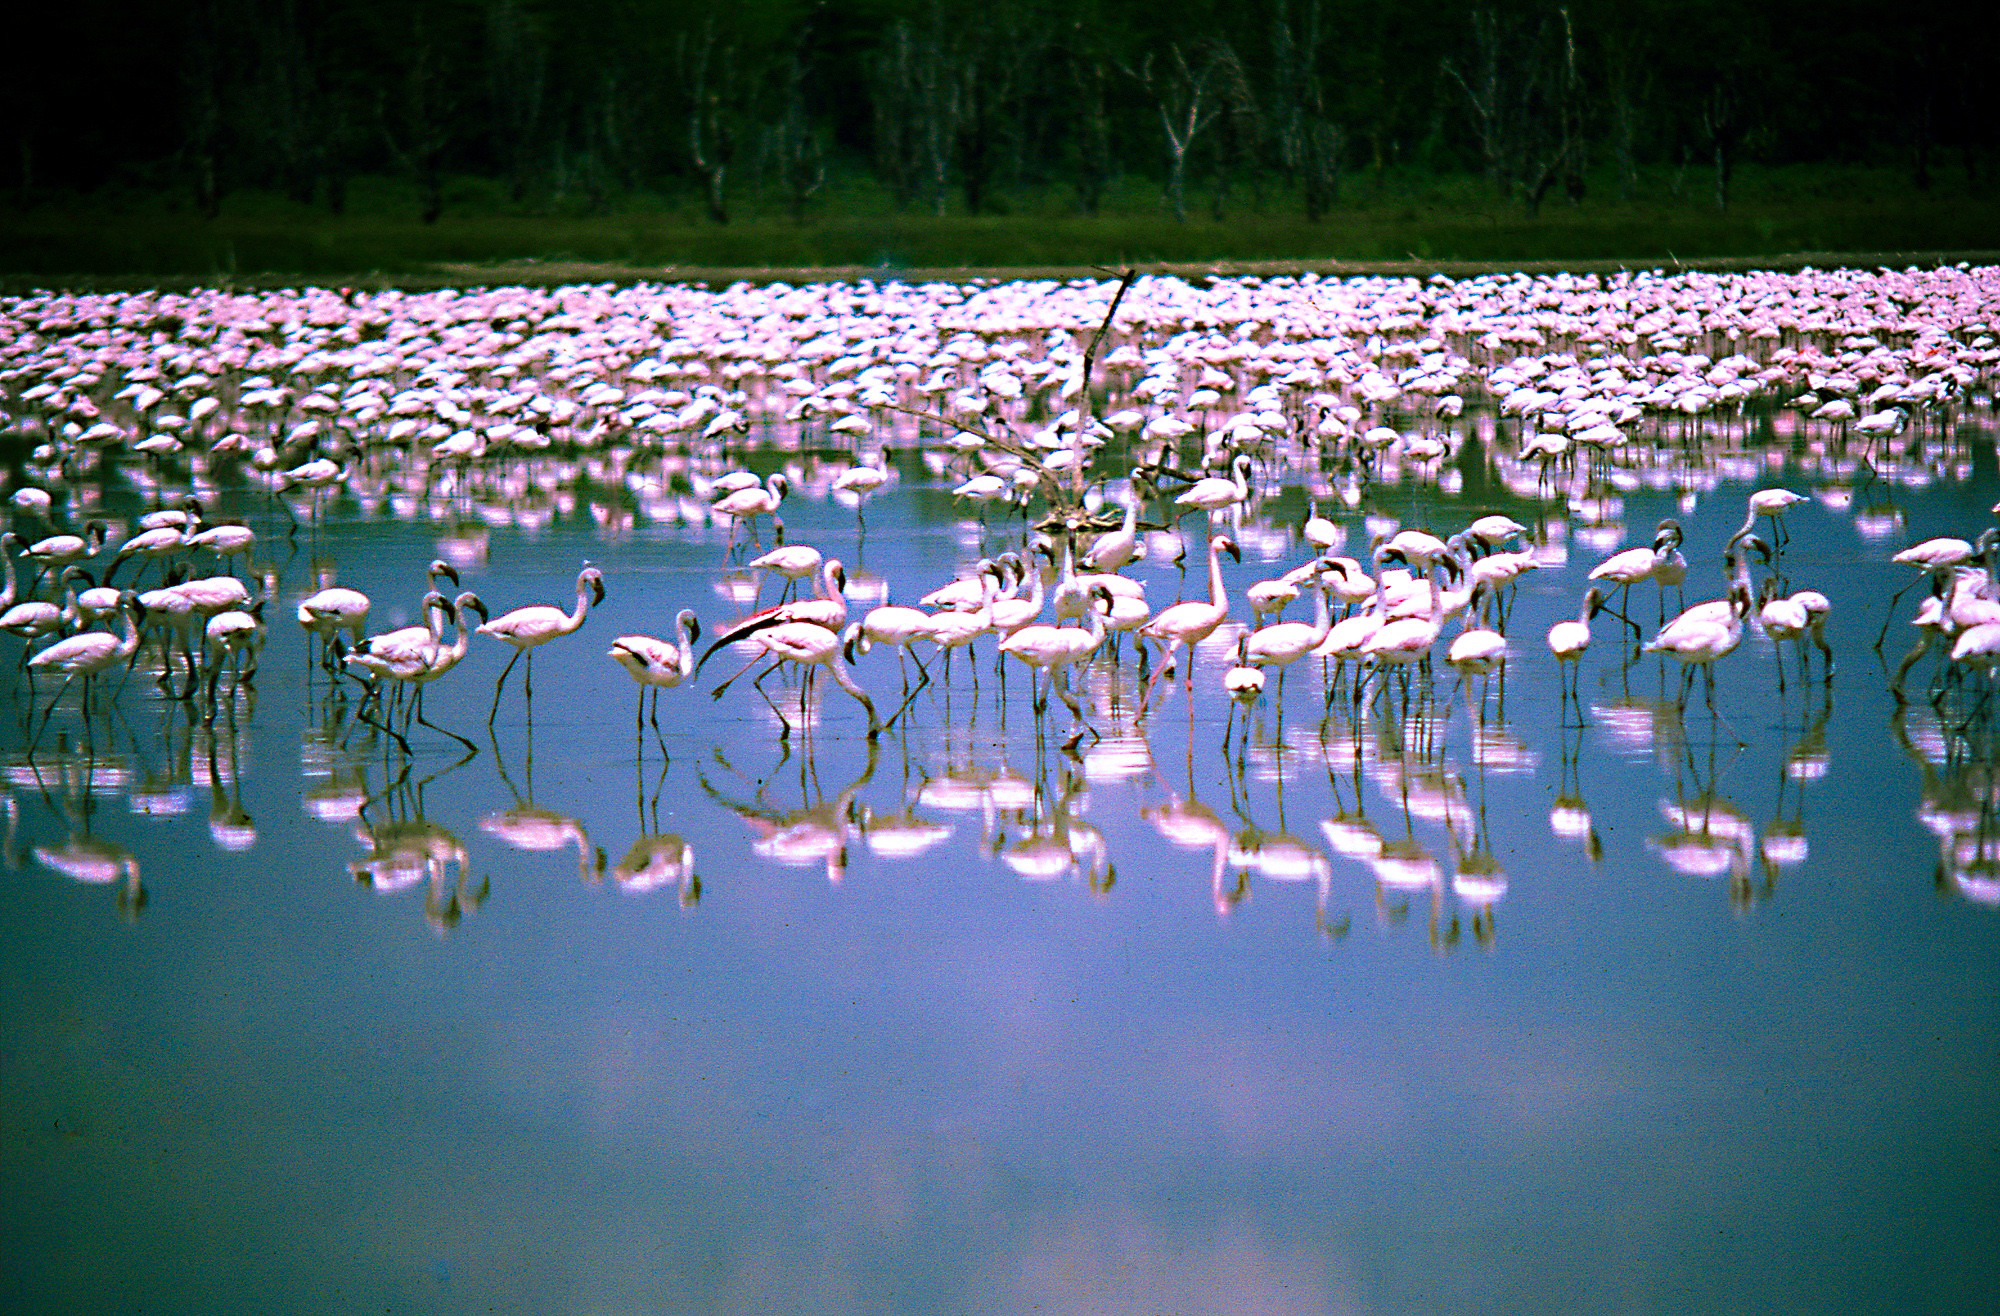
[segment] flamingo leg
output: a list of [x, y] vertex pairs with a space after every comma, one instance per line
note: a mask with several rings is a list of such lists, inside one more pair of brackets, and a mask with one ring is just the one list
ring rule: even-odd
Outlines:
[[518, 649], [496, 683], [495, 695], [489, 715], [489, 727], [491, 727], [497, 717], [497, 712], [501, 696], [504, 690], [505, 683], [513, 668], [525, 651]]
[[424, 687], [418, 686], [413, 704], [413, 714], [415, 721], [440, 732], [458, 741], [476, 754], [478, 746], [462, 736], [428, 720], [423, 711]]

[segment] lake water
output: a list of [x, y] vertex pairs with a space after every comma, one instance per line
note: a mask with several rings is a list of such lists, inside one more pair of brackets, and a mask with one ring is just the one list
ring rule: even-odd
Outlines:
[[[1427, 704], [1325, 702], [1316, 662], [1253, 712], [1247, 746], [1224, 748], [1223, 649], [1203, 650], [1191, 710], [1177, 691], [1136, 721], [1132, 652], [1088, 673], [1088, 735], [1059, 702], [1038, 721], [1021, 670], [929, 690], [872, 745], [858, 707], [825, 683], [816, 724], [788, 737], [746, 683], [711, 701], [727, 652], [635, 735], [635, 687], [605, 652], [619, 633], [669, 634], [677, 608], [726, 620], [727, 530], [634, 511], [626, 491], [576, 463], [494, 465], [495, 493], [369, 510], [350, 492], [293, 535], [260, 490], [232, 486], [213, 509], [262, 531], [274, 622], [255, 684], [216, 713], [159, 698], [143, 669], [86, 721], [68, 700], [30, 758], [27, 690], [10, 676], [3, 929], [5, 1290], [19, 1310], [1278, 1312], [1453, 1310], [1992, 1310], [2000, 1015], [1990, 719], [1971, 692], [1897, 708], [1886, 675], [1910, 643], [1905, 619], [1874, 655], [1900, 548], [1933, 534], [1974, 535], [2000, 496], [1989, 411], [1958, 419], [1959, 463], [1926, 480], [1841, 486], [1777, 458], [1618, 491], [1619, 509], [1514, 500], [1467, 449], [1460, 489], [1381, 487], [1337, 518], [1362, 550], [1374, 515], [1448, 531], [1495, 509], [1527, 522], [1548, 563], [1524, 579], [1510, 625], [1515, 659], [1480, 714], [1442, 666]], [[1721, 548], [1754, 488], [1827, 489], [1789, 514], [1785, 574], [1834, 600], [1835, 681], [1778, 689], [1770, 644], [1756, 635], [1720, 667], [1716, 717], [1652, 656], [1625, 665], [1616, 619], [1602, 616], [1568, 717], [1542, 634], [1574, 611], [1589, 566], [1672, 515], [1686, 526], [1690, 601], [1722, 594]], [[417, 727], [409, 755], [357, 718], [352, 686], [329, 688], [290, 612], [327, 578], [374, 596], [373, 631], [414, 619], [427, 561], [443, 554], [493, 609], [568, 601], [586, 559], [609, 590], [580, 632], [539, 651], [530, 722], [519, 670], [487, 729], [503, 648], [485, 639], [428, 697], [427, 715], [477, 748]], [[855, 600], [913, 602], [979, 553], [981, 529], [907, 450], [900, 484], [855, 513], [811, 492], [813, 455], [758, 442], [737, 455], [758, 472], [792, 466], [787, 532], [846, 562]], [[1267, 499], [1226, 574], [1233, 595], [1308, 558], [1299, 488]], [[902, 700], [894, 656], [877, 651], [855, 669], [886, 715]], [[1183, 587], [1171, 564], [1137, 567], [1157, 609]], [[130, 520], [140, 496], [113, 486], [103, 509]], [[1652, 633], [1649, 585], [1631, 603]]]

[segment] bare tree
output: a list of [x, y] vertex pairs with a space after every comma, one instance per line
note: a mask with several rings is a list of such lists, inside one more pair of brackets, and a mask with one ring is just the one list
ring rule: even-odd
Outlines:
[[1523, 19], [1503, 16], [1494, 8], [1478, 8], [1471, 11], [1470, 58], [1463, 67], [1456, 60], [1444, 60], [1443, 71], [1462, 91], [1479, 144], [1486, 176], [1502, 195], [1519, 196], [1532, 216], [1556, 182], [1562, 182], [1573, 201], [1581, 199], [1583, 187], [1584, 91], [1572, 25], [1566, 8], [1532, 26]]
[[[1074, 187], [1077, 204], [1086, 215], [1097, 215], [1113, 173], [1110, 117], [1107, 103], [1110, 63], [1100, 50], [1080, 39], [1074, 39], [1064, 55], [1070, 83], [1073, 90]], [[1080, 23], [1073, 31], [1080, 33]]]
[[1222, 57], [1213, 43], [1199, 47], [1192, 63], [1178, 43], [1169, 43], [1165, 70], [1155, 69], [1155, 55], [1149, 52], [1136, 70], [1128, 66], [1124, 70], [1143, 90], [1159, 113], [1167, 154], [1167, 171], [1164, 191], [1167, 204], [1176, 222], [1186, 223], [1185, 186], [1188, 152], [1221, 108], [1214, 93]]
[[1262, 123], [1244, 66], [1228, 43], [1217, 43], [1213, 60], [1216, 113], [1209, 141], [1215, 183], [1211, 197], [1211, 218], [1218, 223], [1224, 219], [1236, 165], [1247, 159], [1254, 159], [1261, 134]]
[[718, 225], [728, 224], [726, 183], [728, 170], [736, 153], [743, 87], [734, 45], [718, 46], [711, 18], [692, 39], [684, 35], [677, 44], [677, 71], [687, 91], [687, 134], [689, 163], [702, 181], [704, 198], [709, 218]]
[[795, 222], [803, 222], [807, 203], [823, 186], [825, 179], [824, 157], [808, 113], [804, 94], [805, 68], [803, 37], [795, 44], [787, 66], [780, 118], [767, 134], [767, 152], [775, 161], [778, 178], [785, 193], [788, 211]]
[[224, 128], [224, 29], [215, 0], [203, 0], [191, 9], [186, 55], [180, 70], [183, 95], [184, 132], [181, 155], [193, 191], [196, 209], [205, 219], [219, 216], [223, 185], [220, 161]]
[[1644, 107], [1650, 96], [1653, 78], [1653, 54], [1646, 30], [1636, 27], [1609, 32], [1603, 43], [1605, 103], [1609, 119], [1611, 155], [1617, 164], [1620, 200], [1631, 201], [1637, 193], [1638, 130]]
[[1549, 190], [1560, 181], [1574, 206], [1583, 196], [1583, 87], [1569, 10], [1558, 10], [1555, 22], [1544, 22], [1531, 49], [1523, 108], [1519, 118], [1519, 187], [1529, 215], [1536, 215]]
[[489, 52], [487, 62], [496, 151], [510, 199], [518, 204], [527, 198], [547, 149], [541, 140], [547, 81], [548, 52], [545, 38], [523, 11], [521, 0], [495, 0], [488, 14]]
[[1299, 187], [1308, 222], [1317, 222], [1338, 199], [1341, 159], [1345, 146], [1345, 129], [1328, 117], [1319, 63], [1327, 39], [1321, 16], [1321, 0], [1306, 0], [1298, 27], [1294, 29], [1287, 4], [1280, 2], [1273, 25], [1273, 101], [1278, 160], [1286, 179]]
[[952, 70], [942, 10], [934, 4], [923, 31], [900, 19], [889, 27], [885, 46], [871, 63], [871, 79], [875, 88], [875, 145], [878, 164], [887, 178], [899, 210], [920, 199], [935, 216], [945, 214], [949, 175], [960, 111], [959, 80]]
[[1489, 183], [1504, 194], [1511, 190], [1514, 172], [1514, 114], [1516, 98], [1512, 72], [1519, 64], [1514, 48], [1516, 23], [1505, 22], [1493, 8], [1475, 8], [1470, 15], [1470, 59], [1463, 68], [1458, 61], [1447, 59], [1442, 66], [1446, 75], [1458, 85], [1464, 95], [1481, 153], [1483, 168]]
[[1733, 68], [1725, 68], [1717, 70], [1700, 105], [1700, 121], [1705, 144], [1713, 162], [1714, 201], [1717, 211], [1727, 210], [1730, 184], [1736, 167], [1738, 154], [1748, 133], [1749, 119], [1738, 75]]
[[376, 121], [391, 158], [411, 176], [418, 190], [421, 222], [434, 225], [444, 208], [444, 163], [452, 140], [458, 81], [448, 69], [443, 40], [423, 8], [411, 10], [409, 31], [396, 47], [399, 65], [376, 96]]

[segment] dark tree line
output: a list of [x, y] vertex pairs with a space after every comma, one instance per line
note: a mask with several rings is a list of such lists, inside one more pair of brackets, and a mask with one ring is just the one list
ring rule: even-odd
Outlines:
[[872, 176], [899, 207], [932, 214], [997, 210], [1015, 189], [1066, 187], [1080, 212], [1095, 213], [1117, 179], [1154, 180], [1168, 212], [1185, 220], [1193, 196], [1218, 217], [1271, 191], [1315, 220], [1339, 203], [1351, 179], [1395, 167], [1475, 173], [1528, 211], [1605, 186], [1629, 197], [1644, 167], [1669, 165], [1710, 205], [1728, 206], [1732, 175], [1744, 159], [1899, 165], [1920, 190], [1950, 169], [1983, 186], [1993, 166], [2000, 80], [1990, 75], [2000, 6], [1959, 1], [1521, 0], [1234, 0], [558, 0], [73, 0], [0, 19], [15, 57], [0, 94], [10, 149], [0, 180], [25, 194], [116, 185], [174, 189], [211, 215], [231, 190], [268, 189], [340, 212], [355, 176], [394, 173], [413, 183], [426, 221], [443, 213], [449, 177], [484, 176], [520, 205], [607, 208], [634, 190], [688, 190], [723, 224], [745, 185], [776, 195], [801, 219], [832, 177]]

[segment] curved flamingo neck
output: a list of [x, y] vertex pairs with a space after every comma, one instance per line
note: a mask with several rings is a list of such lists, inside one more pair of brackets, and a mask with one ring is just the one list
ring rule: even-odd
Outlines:
[[574, 608], [567, 618], [565, 626], [565, 633], [579, 629], [588, 616], [592, 603], [592, 591], [588, 579], [580, 578], [578, 584], [577, 600]]
[[678, 632], [680, 640], [677, 668], [682, 679], [688, 679], [693, 675], [694, 664], [693, 645], [695, 641], [693, 630], [695, 619], [691, 612], [683, 612], [678, 621]]
[[1229, 602], [1225, 589], [1222, 569], [1220, 564], [1221, 550], [1221, 537], [1213, 537], [1211, 541], [1209, 555], [1209, 567], [1211, 594], [1210, 602], [1212, 606], [1224, 612], [1228, 610]]
[[122, 619], [125, 633], [115, 652], [117, 660], [127, 658], [137, 652], [140, 636], [137, 602], [135, 598], [121, 607]]

